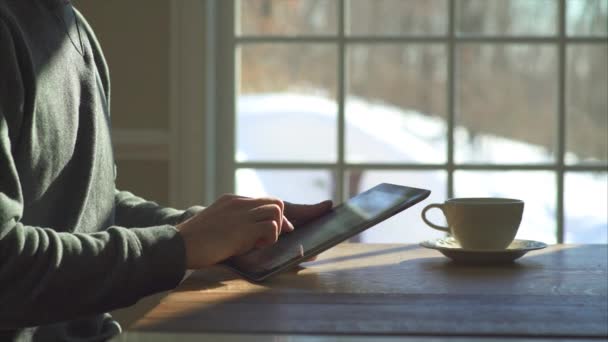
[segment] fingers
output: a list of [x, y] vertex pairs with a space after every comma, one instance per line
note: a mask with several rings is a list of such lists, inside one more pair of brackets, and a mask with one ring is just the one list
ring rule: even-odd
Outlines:
[[284, 205], [283, 201], [277, 198], [270, 197], [254, 198], [231, 194], [224, 194], [215, 201], [222, 204], [225, 206], [231, 207], [237, 209], [250, 209], [267, 204], [275, 204], [280, 207], [282, 213], [284, 209]]
[[285, 207], [284, 211], [284, 215], [291, 220], [294, 224], [301, 224], [309, 221], [331, 210], [333, 203], [330, 199], [313, 205], [301, 204], [295, 204], [287, 202], [284, 203]]
[[263, 247], [268, 246], [274, 244], [278, 240], [279, 230], [276, 221], [262, 221], [264, 222], [259, 222], [254, 225], [254, 230], [256, 234], [255, 242], [255, 247]]
[[282, 219], [283, 213], [281, 209], [278, 205], [273, 203], [274, 204], [265, 204], [254, 208], [248, 211], [250, 215], [255, 222], [273, 220], [281, 223]]
[[263, 197], [261, 198], [245, 198], [245, 201], [248, 201], [251, 207], [252, 208], [268, 204], [273, 204], [277, 205], [280, 209], [282, 214], [284, 210], [284, 206], [285, 206], [283, 201], [277, 198], [269, 197]]
[[276, 242], [280, 233], [290, 232], [294, 230], [294, 225], [299, 225], [309, 221], [322, 215], [332, 209], [333, 204], [330, 200], [311, 205], [297, 204], [288, 203], [276, 198], [269, 197], [261, 198], [252, 198], [236, 195], [228, 194], [221, 196], [218, 200], [220, 210], [233, 213], [231, 216], [249, 227], [255, 227], [250, 230], [250, 243], [253, 241], [256, 247], [262, 247], [270, 245]]
[[283, 233], [287, 233], [292, 232], [295, 228], [291, 221], [285, 217], [283, 217], [283, 223], [281, 228], [281, 232]]
[[215, 201], [219, 203], [225, 203], [223, 204], [230, 203], [236, 204], [239, 203], [245, 203], [245, 201], [251, 198], [247, 197], [233, 194], [223, 194]]
[[293, 224], [285, 217], [282, 214], [279, 207], [274, 204], [267, 204], [262, 206], [251, 209], [249, 213], [252, 219], [256, 222], [264, 222], [269, 221], [276, 222], [278, 226], [278, 234], [291, 232], [295, 229]]

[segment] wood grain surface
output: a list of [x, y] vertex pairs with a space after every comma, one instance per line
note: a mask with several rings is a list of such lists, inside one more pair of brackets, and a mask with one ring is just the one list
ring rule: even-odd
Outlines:
[[321, 255], [317, 260], [258, 284], [243, 280], [227, 269], [218, 267], [197, 271], [130, 327], [130, 331], [149, 332], [215, 333], [237, 333], [391, 335], [561, 337], [608, 338], [608, 249], [606, 245], [555, 245], [543, 250], [532, 252], [512, 264], [497, 266], [471, 266], [455, 264], [436, 252], [413, 245], [361, 244], [341, 244]]

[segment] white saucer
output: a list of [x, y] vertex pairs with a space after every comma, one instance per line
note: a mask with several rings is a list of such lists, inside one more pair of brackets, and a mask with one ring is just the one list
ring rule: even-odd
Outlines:
[[462, 248], [458, 242], [452, 237], [448, 237], [421, 242], [420, 246], [437, 250], [449, 258], [457, 262], [483, 264], [511, 262], [521, 257], [529, 251], [542, 249], [548, 246], [545, 243], [537, 241], [527, 240], [514, 240], [506, 249], [500, 250], [475, 250]]

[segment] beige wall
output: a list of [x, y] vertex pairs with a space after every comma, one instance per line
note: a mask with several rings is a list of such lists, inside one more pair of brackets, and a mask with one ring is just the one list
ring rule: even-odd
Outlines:
[[[170, 42], [169, 27], [169, 0], [73, 0], [74, 5], [83, 13], [96, 33], [109, 64], [112, 86], [112, 99], [111, 108], [113, 132], [124, 139], [114, 139], [118, 171], [118, 187], [145, 197], [165, 204], [169, 201], [169, 183], [166, 141], [169, 129], [169, 46]], [[150, 138], [161, 140], [165, 137], [164, 141], [158, 141], [157, 152], [150, 153]], [[148, 137], [146, 146], [136, 138], [142, 134]]]

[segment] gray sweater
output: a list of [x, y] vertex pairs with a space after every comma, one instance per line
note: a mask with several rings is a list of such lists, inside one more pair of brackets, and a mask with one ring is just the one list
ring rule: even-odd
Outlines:
[[132, 304], [144, 296], [175, 287], [183, 277], [185, 270], [185, 254], [183, 240], [173, 226], [201, 208], [193, 208], [186, 212], [161, 207], [156, 204], [115, 189], [115, 170], [110, 134], [110, 84], [106, 63], [93, 32], [84, 19], [68, 5], [59, 0], [0, 0], [0, 341], [10, 340], [77, 341], [104, 340], [120, 332], [120, 326], [105, 312]]

